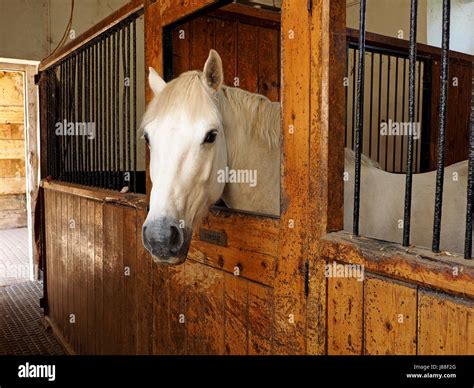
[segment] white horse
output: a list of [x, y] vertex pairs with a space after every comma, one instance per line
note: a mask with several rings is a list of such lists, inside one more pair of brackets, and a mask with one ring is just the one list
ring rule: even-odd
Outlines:
[[[194, 226], [207, 214], [210, 207], [221, 198], [230, 208], [277, 215], [280, 209], [280, 104], [272, 102], [263, 96], [223, 85], [223, 71], [221, 57], [212, 49], [203, 70], [186, 72], [168, 84], [150, 67], [149, 81], [154, 97], [145, 114], [142, 125], [150, 150], [150, 176], [153, 184], [150, 201], [150, 209], [142, 231], [143, 242], [156, 261], [171, 264], [181, 264], [186, 258]], [[364, 157], [362, 171], [360, 226], [362, 234], [391, 241], [401, 241], [398, 219], [403, 218], [404, 176], [384, 172]], [[443, 211], [442, 242], [447, 242], [446, 247], [454, 247], [461, 252], [466, 192], [467, 163], [463, 162], [447, 169], [445, 178], [449, 178], [451, 170], [459, 171], [459, 180], [455, 183], [446, 182]], [[414, 176], [412, 229], [413, 243], [428, 246], [431, 236], [434, 172]], [[351, 230], [353, 180], [345, 184], [345, 230]], [[346, 149], [346, 170], [353, 171], [353, 154]], [[255, 181], [239, 180], [251, 176], [255, 177]]]

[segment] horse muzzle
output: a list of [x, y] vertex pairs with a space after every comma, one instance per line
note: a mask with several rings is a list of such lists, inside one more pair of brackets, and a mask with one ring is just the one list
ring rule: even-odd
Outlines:
[[180, 227], [179, 222], [175, 219], [171, 217], [161, 217], [145, 222], [142, 229], [142, 237], [144, 246], [151, 254], [154, 262], [175, 265], [181, 264], [186, 260], [191, 240], [192, 234], [192, 229]]

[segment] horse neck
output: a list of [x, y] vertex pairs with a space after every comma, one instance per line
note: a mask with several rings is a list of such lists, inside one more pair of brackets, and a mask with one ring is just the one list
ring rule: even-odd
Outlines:
[[229, 167], [231, 166], [240, 158], [246, 158], [253, 148], [266, 148], [270, 149], [279, 147], [280, 121], [280, 103], [274, 103], [262, 96], [245, 91], [241, 89], [223, 86], [219, 98], [219, 106], [226, 136]]

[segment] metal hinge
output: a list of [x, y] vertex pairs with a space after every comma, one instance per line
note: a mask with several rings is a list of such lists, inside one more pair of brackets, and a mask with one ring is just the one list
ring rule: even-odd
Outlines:
[[306, 298], [308, 297], [309, 293], [309, 276], [310, 278], [309, 271], [309, 261], [307, 261], [305, 262], [304, 275], [304, 293]]
[[34, 75], [34, 81], [35, 85], [38, 85], [40, 81], [41, 76], [41, 72], [40, 72]]
[[311, 14], [312, 12], [313, 4], [313, 0], [307, 0], [307, 8], [309, 13]]

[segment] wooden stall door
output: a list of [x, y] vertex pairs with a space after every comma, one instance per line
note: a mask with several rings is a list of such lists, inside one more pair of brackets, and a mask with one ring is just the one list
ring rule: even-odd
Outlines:
[[[208, 229], [226, 231], [228, 239], [227, 247], [220, 247], [199, 240], [196, 232], [186, 265], [171, 267], [155, 264], [151, 264], [152, 290], [152, 354], [269, 354], [271, 350], [273, 299], [272, 283], [276, 267], [278, 228], [278, 220], [239, 214], [213, 213], [205, 220]], [[273, 63], [263, 61], [260, 68], [262, 76], [258, 78], [259, 70], [257, 61], [246, 61], [240, 65], [243, 87], [249, 90], [262, 92], [274, 100], [279, 100], [279, 16], [274, 17], [273, 28], [258, 27], [258, 18], [252, 25], [233, 21], [230, 15], [214, 8], [227, 2], [203, 0], [168, 4], [157, 2], [149, 5], [145, 11], [146, 33], [146, 62], [164, 76], [162, 40], [165, 28], [170, 27], [166, 32], [173, 31], [173, 72], [175, 76], [189, 69], [202, 69], [210, 49], [214, 47], [226, 56], [226, 83], [232, 85], [238, 68], [237, 39], [257, 45], [257, 36], [250, 36], [256, 32], [272, 44], [262, 48], [272, 52]], [[179, 40], [179, 29], [184, 29], [184, 39]], [[152, 96], [148, 89], [147, 94], [148, 102]], [[255, 67], [245, 68], [247, 62]], [[201, 15], [196, 12], [203, 10], [207, 12]], [[139, 217], [139, 223], [143, 222], [145, 217]], [[228, 50], [235, 50], [232, 56]]]

